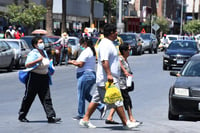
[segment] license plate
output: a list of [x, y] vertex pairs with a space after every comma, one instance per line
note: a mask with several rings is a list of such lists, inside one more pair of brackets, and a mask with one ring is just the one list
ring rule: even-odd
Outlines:
[[183, 64], [184, 63], [183, 60], [179, 59], [177, 60], [177, 64]]
[[200, 103], [198, 103], [198, 109], [200, 112]]

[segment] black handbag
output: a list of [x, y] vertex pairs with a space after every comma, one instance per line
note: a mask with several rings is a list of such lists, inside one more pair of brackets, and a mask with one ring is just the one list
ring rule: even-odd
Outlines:
[[130, 87], [127, 87], [128, 92], [133, 91], [134, 91], [134, 81], [132, 81], [132, 83]]

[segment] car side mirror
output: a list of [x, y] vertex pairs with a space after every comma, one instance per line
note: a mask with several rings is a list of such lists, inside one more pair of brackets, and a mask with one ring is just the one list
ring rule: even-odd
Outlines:
[[174, 76], [179, 77], [180, 75], [180, 73], [176, 71], [171, 71], [170, 74], [170, 76]]

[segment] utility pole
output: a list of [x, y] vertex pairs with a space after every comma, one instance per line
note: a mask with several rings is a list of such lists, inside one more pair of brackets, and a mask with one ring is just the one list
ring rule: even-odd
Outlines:
[[122, 33], [124, 30], [124, 23], [122, 23], [122, 0], [118, 0], [119, 10], [119, 16], [117, 25], [117, 29], [118, 33]]
[[183, 0], [182, 0], [181, 7], [181, 18], [180, 31], [180, 35], [182, 35], [182, 31], [183, 19]]

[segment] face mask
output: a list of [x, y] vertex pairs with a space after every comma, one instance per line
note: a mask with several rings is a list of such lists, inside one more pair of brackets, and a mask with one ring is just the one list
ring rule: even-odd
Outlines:
[[130, 50], [129, 53], [129, 55], [132, 55], [132, 50]]
[[80, 45], [81, 50], [84, 50], [85, 48], [81, 46]]
[[44, 43], [39, 43], [38, 45], [38, 49], [43, 50], [44, 48]]

